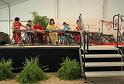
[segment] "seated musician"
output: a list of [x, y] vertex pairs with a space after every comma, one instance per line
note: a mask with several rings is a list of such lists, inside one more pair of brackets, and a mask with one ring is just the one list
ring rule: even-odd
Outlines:
[[26, 27], [24, 26], [23, 26], [19, 20], [21, 19], [18, 17], [16, 17], [14, 23], [12, 24], [13, 34], [14, 43], [17, 44], [21, 43], [22, 37], [21, 36], [21, 32], [16, 32], [16, 30], [21, 28], [22, 27]]
[[35, 42], [39, 42], [37, 43], [41, 44], [43, 43], [43, 35], [42, 34], [44, 33], [41, 32], [43, 29], [39, 22], [38, 20], [35, 25], [34, 23], [33, 30], [35, 30], [34, 36]]
[[27, 38], [27, 42], [31, 44], [32, 44], [33, 40], [34, 36], [33, 38], [33, 32], [31, 32], [31, 31], [33, 27], [32, 21], [30, 20], [28, 20], [26, 26], [26, 28], [27, 32], [25, 33]]
[[[71, 44], [71, 34], [69, 33], [64, 33], [64, 34], [61, 38], [62, 42], [64, 42], [64, 44]], [[63, 22], [64, 30], [66, 31], [70, 30], [70, 29], [69, 25], [65, 22]]]
[[[74, 36], [73, 34], [74, 43], [79, 44], [80, 42], [80, 38], [81, 40], [80, 35], [76, 34]], [[78, 21], [77, 19], [76, 24], [77, 25], [74, 31], [80, 31], [81, 29], [79, 25], [80, 25], [79, 20]]]
[[30, 20], [28, 20], [26, 25], [26, 29], [29, 30], [31, 30], [33, 25], [32, 26], [32, 21]]
[[[58, 44], [58, 40], [57, 33], [55, 32], [51, 32], [50, 34], [49, 32], [49, 37], [51, 41], [51, 44], [54, 45]], [[55, 29], [60, 28], [56, 26], [55, 23], [54, 19], [50, 19], [50, 21], [47, 27], [48, 30], [57, 30]]]

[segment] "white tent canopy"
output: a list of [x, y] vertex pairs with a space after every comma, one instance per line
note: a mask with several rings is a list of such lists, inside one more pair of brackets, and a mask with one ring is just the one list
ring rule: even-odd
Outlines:
[[0, 8], [1, 8], [13, 5], [27, 1], [29, 0], [0, 0]]
[[0, 9], [7, 7], [8, 7], [9, 11], [8, 9], [9, 13], [8, 12], [9, 20], [8, 18], [9, 27], [9, 36], [11, 31], [10, 30], [11, 18], [11, 7], [10, 6], [18, 4], [29, 0], [0, 0]]
[[[83, 17], [85, 21], [84, 21], [86, 25], [100, 25], [99, 20], [101, 19], [105, 19], [110, 21], [111, 20], [113, 15], [116, 14], [121, 13], [119, 14], [124, 14], [124, 10], [123, 12], [124, 7], [123, 4], [124, 0], [0, 0], [0, 31], [6, 32], [7, 33], [11, 35], [10, 30], [11, 30], [10, 28], [11, 26], [9, 21], [11, 21], [11, 23], [16, 16], [20, 17], [22, 21], [25, 21], [29, 19], [32, 19], [32, 14], [30, 14], [34, 11], [38, 11], [39, 14], [44, 16], [48, 16], [49, 18], [53, 18], [57, 19], [57, 24], [61, 25], [61, 22], [65, 22], [64, 21], [68, 22], [73, 25], [75, 22], [79, 14], [82, 14]], [[105, 31], [106, 29], [109, 34], [109, 32], [106, 28]]]

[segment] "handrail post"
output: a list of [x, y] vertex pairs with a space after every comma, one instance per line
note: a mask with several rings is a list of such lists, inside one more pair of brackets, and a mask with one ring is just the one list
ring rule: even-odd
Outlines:
[[85, 76], [85, 63], [86, 59], [85, 61], [86, 48], [86, 34], [84, 30], [84, 36], [83, 34], [84, 42], [84, 47], [83, 45], [84, 49], [84, 61], [83, 59], [84, 63], [83, 65], [84, 71], [83, 70], [84, 74]]
[[[83, 24], [81, 14], [80, 14], [79, 18], [80, 26], [80, 30], [81, 28], [80, 33], [80, 38], [81, 36], [80, 43], [80, 49], [84, 48], [83, 49], [83, 59], [84, 59], [82, 63], [82, 56], [80, 56], [81, 69], [82, 75], [86, 81], [87, 79], [87, 78], [85, 74], [85, 59], [86, 47], [86, 43], [85, 34], [86, 34], [84, 29], [84, 33], [82, 30], [83, 28]], [[81, 49], [79, 53], [81, 54]], [[83, 44], [83, 48], [82, 46]]]
[[113, 29], [116, 30], [115, 27], [115, 23], [114, 20], [115, 22], [115, 17], [119, 15], [114, 15], [113, 18]]
[[119, 26], [120, 22], [119, 23], [120, 19], [120, 14], [118, 14], [118, 19], [117, 30], [117, 48], [119, 43], [119, 37], [120, 39], [119, 34], [119, 28], [120, 30]]
[[[116, 14], [118, 15], [114, 15], [113, 18], [113, 29], [116, 30], [117, 30], [117, 46], [118, 48], [119, 40], [119, 35], [120, 25], [119, 27], [120, 21], [120, 14]], [[117, 25], [117, 29], [115, 29], [115, 19], [117, 16], [117, 23], [118, 21]]]
[[89, 49], [89, 33], [90, 32], [86, 33], [87, 37], [87, 52]]

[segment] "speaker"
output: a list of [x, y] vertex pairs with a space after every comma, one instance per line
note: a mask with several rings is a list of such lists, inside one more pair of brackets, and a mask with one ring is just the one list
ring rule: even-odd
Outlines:
[[10, 40], [9, 35], [3, 32], [0, 32], [0, 45], [3, 45], [11, 43], [10, 42]]

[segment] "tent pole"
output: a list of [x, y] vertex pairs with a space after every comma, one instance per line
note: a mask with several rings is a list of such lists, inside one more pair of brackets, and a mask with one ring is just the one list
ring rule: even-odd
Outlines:
[[58, 9], [59, 5], [58, 7], [59, 2], [60, 1], [56, 0], [56, 17], [58, 20], [59, 16], [59, 10], [58, 12], [59, 8]]
[[11, 26], [11, 10], [10, 6], [8, 6], [9, 10], [9, 36], [11, 32], [11, 30], [10, 32]]
[[[8, 17], [9, 21], [9, 34], [8, 32], [9, 35], [10, 40], [11, 38], [11, 34], [10, 36], [11, 32], [11, 9], [10, 5], [8, 6], [9, 12], [9, 19]], [[11, 42], [10, 43], [11, 45]]]
[[107, 4], [107, 0], [103, 0], [103, 13], [102, 18], [105, 19], [106, 17], [106, 10], [107, 12], [106, 8]]

